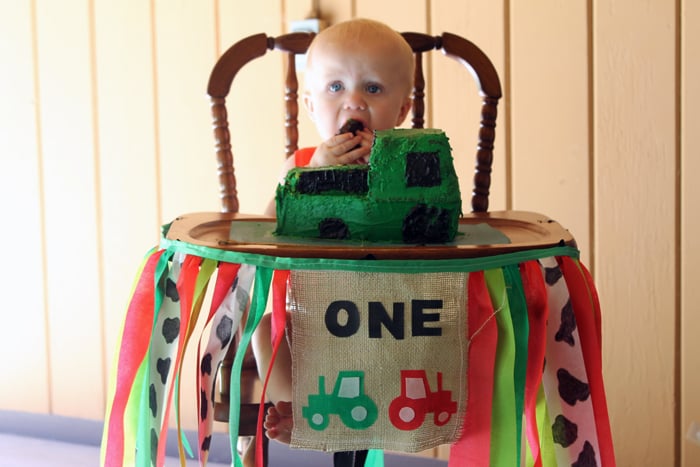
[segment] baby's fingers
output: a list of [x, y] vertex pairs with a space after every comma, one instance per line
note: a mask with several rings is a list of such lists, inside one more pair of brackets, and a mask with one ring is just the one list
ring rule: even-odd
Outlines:
[[344, 133], [346, 134], [337, 135], [331, 138], [328, 143], [330, 151], [336, 156], [341, 156], [347, 153], [354, 148], [359, 145], [362, 141], [362, 135], [353, 136], [352, 133]]

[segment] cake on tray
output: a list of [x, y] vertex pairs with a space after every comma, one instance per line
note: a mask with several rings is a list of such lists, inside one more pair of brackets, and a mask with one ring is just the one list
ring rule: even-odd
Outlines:
[[297, 167], [289, 171], [283, 184], [278, 185], [276, 196], [277, 224], [275, 234], [282, 236], [379, 242], [413, 243], [418, 244], [451, 242], [456, 234], [461, 213], [461, 197], [448, 139], [441, 129], [393, 129], [376, 132], [368, 165], [344, 165], [324, 167]]

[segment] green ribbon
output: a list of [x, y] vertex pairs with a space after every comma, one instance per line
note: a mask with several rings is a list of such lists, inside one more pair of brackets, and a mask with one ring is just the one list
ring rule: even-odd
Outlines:
[[384, 454], [383, 450], [375, 449], [369, 449], [367, 457], [365, 461], [365, 467], [384, 467]]
[[568, 246], [560, 246], [548, 248], [522, 251], [487, 257], [474, 258], [418, 260], [377, 260], [369, 261], [363, 260], [316, 258], [292, 258], [240, 252], [219, 249], [163, 238], [161, 242], [161, 247], [202, 257], [230, 263], [248, 264], [272, 269], [289, 270], [336, 270], [366, 272], [405, 273], [448, 272], [470, 272], [496, 268], [551, 256], [568, 256], [578, 259], [579, 251], [575, 248]]
[[[254, 280], [252, 301], [241, 340], [237, 349], [232, 366], [230, 388], [240, 388], [240, 377], [244, 355], [252, 337], [252, 335], [265, 311], [269, 289], [273, 273], [272, 269], [264, 267], [257, 267]], [[240, 391], [232, 391], [230, 398], [229, 421], [229, 431], [232, 455], [235, 467], [242, 467], [242, 462], [236, 448], [240, 421]]]
[[506, 289], [503, 273], [501, 269], [491, 269], [484, 272], [490, 296], [493, 304], [498, 330], [498, 343], [494, 376], [494, 393], [492, 409], [492, 429], [490, 454], [491, 458], [490, 465], [495, 466], [511, 467], [519, 465], [519, 454], [517, 450], [516, 435], [516, 422], [515, 389], [513, 380], [515, 361], [515, 339]]
[[537, 406], [537, 418], [540, 426], [541, 442], [541, 451], [542, 467], [557, 467], [557, 462], [553, 438], [552, 425], [550, 418], [544, 390], [544, 385], [542, 385], [538, 393]]
[[509, 265], [503, 268], [504, 276], [514, 333], [515, 345], [514, 377], [515, 401], [516, 440], [517, 452], [521, 452], [522, 432], [522, 424], [524, 407], [525, 387], [527, 371], [529, 326], [524, 288], [522, 282], [519, 267], [514, 265]]

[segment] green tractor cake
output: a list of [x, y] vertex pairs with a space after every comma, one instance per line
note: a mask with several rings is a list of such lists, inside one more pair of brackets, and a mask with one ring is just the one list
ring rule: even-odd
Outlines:
[[393, 129], [376, 132], [368, 165], [348, 165], [324, 167], [300, 167], [292, 169], [286, 176], [285, 183], [278, 186], [276, 194], [277, 235], [327, 239], [418, 244], [451, 242], [455, 237], [461, 212], [461, 198], [448, 139], [443, 131], [435, 129]]

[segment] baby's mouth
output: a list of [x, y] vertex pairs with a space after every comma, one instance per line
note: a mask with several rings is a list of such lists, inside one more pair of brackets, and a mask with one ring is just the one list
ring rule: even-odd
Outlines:
[[365, 128], [365, 124], [361, 121], [357, 119], [350, 118], [342, 125], [337, 134], [342, 134], [352, 132], [355, 136], [359, 130], [360, 131]]

